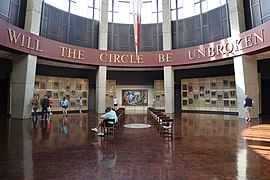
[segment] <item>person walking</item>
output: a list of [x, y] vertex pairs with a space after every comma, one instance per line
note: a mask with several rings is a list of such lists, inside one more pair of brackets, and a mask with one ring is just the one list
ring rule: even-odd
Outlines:
[[79, 113], [82, 113], [82, 101], [83, 103], [82, 98], [81, 96], [78, 100], [79, 109]]
[[35, 128], [37, 123], [38, 117], [37, 110], [39, 107], [39, 97], [36, 95], [35, 95], [32, 102], [32, 107], [34, 112], [33, 113], [33, 120], [34, 126]]
[[252, 98], [250, 98], [247, 94], [246, 97], [244, 101], [244, 105], [243, 105], [245, 109], [246, 113], [246, 117], [245, 119], [246, 123], [250, 124], [249, 123], [251, 122], [251, 118], [250, 113], [251, 109], [254, 108], [254, 100], [253, 102]]
[[115, 96], [113, 100], [114, 108], [114, 110], [117, 110], [118, 106], [118, 100], [116, 96]]
[[67, 99], [65, 98], [67, 97], [63, 97], [63, 100], [61, 102], [62, 109], [63, 111], [63, 115], [68, 116], [67, 112], [68, 104], [69, 104]]
[[[50, 102], [47, 96], [48, 95], [44, 95], [44, 97], [41, 104], [42, 108], [42, 111], [41, 120], [46, 120], [47, 119], [48, 109], [50, 106]], [[45, 119], [44, 117], [45, 114]]]

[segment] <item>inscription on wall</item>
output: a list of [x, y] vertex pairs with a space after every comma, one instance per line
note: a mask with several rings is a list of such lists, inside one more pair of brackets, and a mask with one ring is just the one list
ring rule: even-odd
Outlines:
[[150, 67], [171, 65], [175, 66], [180, 65], [199, 63], [219, 60], [245, 54], [250, 54], [259, 52], [270, 47], [270, 40], [267, 35], [270, 30], [270, 22], [268, 22], [251, 30], [244, 32], [237, 38], [228, 38], [207, 44], [188, 48], [177, 49], [166, 51], [141, 52], [137, 55], [133, 52], [111, 51], [94, 49], [82, 47], [61, 43], [38, 36], [30, 33], [10, 24], [0, 20], [0, 45], [28, 54], [30, 54], [49, 59], [53, 59], [57, 61], [73, 62], [85, 64], [94, 65], [137, 67]]

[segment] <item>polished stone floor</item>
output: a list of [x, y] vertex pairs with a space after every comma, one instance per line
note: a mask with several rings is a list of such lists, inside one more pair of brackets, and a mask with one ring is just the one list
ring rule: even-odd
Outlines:
[[98, 116], [94, 114], [71, 114], [63, 120], [62, 115], [52, 114], [51, 124], [43, 125], [39, 122], [37, 128], [33, 128], [30, 120], [19, 120], [0, 118], [0, 179], [9, 179], [13, 180], [20, 179], [89, 179], [97, 180], [101, 179], [134, 180], [217, 180], [222, 179], [231, 180], [238, 179], [259, 180], [270, 179], [270, 126], [268, 118], [253, 120], [250, 126], [246, 125], [244, 121], [233, 116], [182, 113], [175, 115], [173, 138], [162, 138], [150, 119], [149, 121], [146, 115], [126, 115], [125, 124], [133, 123], [150, 124], [150, 128], [127, 128], [121, 127], [114, 139], [110, 137], [106, 138], [100, 137], [89, 129], [97, 124]]

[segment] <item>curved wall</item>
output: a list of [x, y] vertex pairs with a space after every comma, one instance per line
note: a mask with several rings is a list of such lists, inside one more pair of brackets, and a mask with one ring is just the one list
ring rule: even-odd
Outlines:
[[[125, 24], [109, 23], [108, 26], [108, 50], [123, 51], [135, 51], [134, 33], [132, 24]], [[158, 51], [163, 50], [163, 43], [162, 26], [161, 22], [156, 24], [141, 24], [140, 35], [141, 36], [140, 41], [140, 51]]]
[[41, 21], [41, 28], [40, 35], [47, 38], [61, 42], [78, 46], [92, 48], [98, 49], [98, 39], [99, 23], [97, 20], [91, 19], [86, 18], [72, 14], [56, 8], [47, 4], [43, 2], [42, 16]]
[[7, 0], [4, 0], [0, 1], [0, 19], [2, 19], [10, 23], [23, 29], [24, 27], [25, 18], [26, 8], [26, 1], [28, 0], [13, 0], [5, 1]]
[[245, 18], [246, 27], [247, 29], [251, 29], [264, 23], [270, 20], [270, 1], [268, 0], [255, 0], [257, 1], [251, 0], [244, 0]]
[[219, 7], [214, 9], [203, 14], [175, 21], [172, 21], [172, 49], [176, 49], [194, 46], [207, 43], [212, 42], [229, 37], [230, 35], [228, 4]]

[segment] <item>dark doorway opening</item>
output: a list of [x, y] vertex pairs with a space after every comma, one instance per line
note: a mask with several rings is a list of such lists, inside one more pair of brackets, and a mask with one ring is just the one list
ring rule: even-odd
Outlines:
[[262, 88], [261, 94], [262, 96], [261, 95], [262, 99], [262, 114], [265, 115], [270, 115], [270, 102], [269, 104], [270, 100], [270, 79], [262, 79], [261, 89]]
[[7, 102], [8, 96], [8, 83], [7, 79], [0, 79], [0, 115], [7, 115], [7, 106], [8, 100]]

